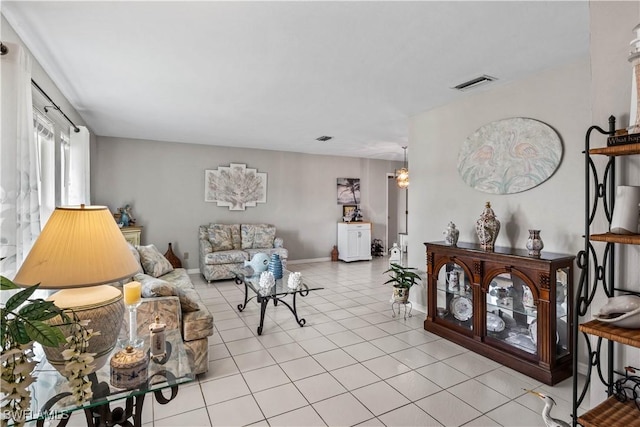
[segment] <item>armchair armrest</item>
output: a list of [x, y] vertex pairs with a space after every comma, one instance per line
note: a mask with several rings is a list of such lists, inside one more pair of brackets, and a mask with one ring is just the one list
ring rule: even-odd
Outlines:
[[275, 237], [273, 245], [274, 248], [282, 248], [284, 247], [284, 243], [283, 238], [279, 237]]
[[[168, 296], [164, 297], [142, 298], [142, 303], [137, 309], [137, 332], [138, 336], [147, 336], [149, 333], [149, 324], [154, 323], [156, 315], [160, 318], [161, 322], [166, 324], [167, 329], [181, 329], [182, 321], [182, 312], [180, 302], [178, 296]], [[128, 337], [129, 324], [128, 311], [123, 315], [123, 327], [121, 333], [125, 333]]]
[[213, 248], [211, 244], [208, 240], [199, 240], [200, 255], [202, 256], [213, 252]]

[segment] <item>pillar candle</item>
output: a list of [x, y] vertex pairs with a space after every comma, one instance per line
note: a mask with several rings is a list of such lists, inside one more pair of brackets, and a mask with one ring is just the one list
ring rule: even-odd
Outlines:
[[141, 296], [141, 283], [134, 281], [123, 285], [124, 301], [126, 305], [132, 305], [136, 304], [140, 302]]

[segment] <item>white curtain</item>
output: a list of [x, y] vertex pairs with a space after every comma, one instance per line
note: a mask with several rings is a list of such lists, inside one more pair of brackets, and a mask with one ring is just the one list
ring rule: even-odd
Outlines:
[[83, 126], [78, 126], [81, 132], [75, 132], [72, 126], [70, 129], [69, 160], [68, 178], [69, 180], [68, 184], [69, 192], [67, 201], [69, 205], [78, 205], [83, 204], [90, 205], [90, 135], [88, 129]]
[[3, 58], [2, 79], [2, 148], [0, 153], [2, 169], [0, 183], [0, 258], [5, 258], [0, 264], [0, 274], [12, 278], [28, 253], [40, 232], [39, 198], [37, 156], [37, 151], [34, 139], [31, 78], [31, 59], [22, 47], [16, 46], [11, 51], [12, 55], [7, 55]]

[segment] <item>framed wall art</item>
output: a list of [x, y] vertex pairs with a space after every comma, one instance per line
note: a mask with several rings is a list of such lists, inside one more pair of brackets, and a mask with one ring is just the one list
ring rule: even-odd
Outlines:
[[237, 164], [231, 163], [228, 167], [222, 166], [215, 170], [205, 170], [205, 202], [215, 202], [218, 206], [227, 207], [231, 210], [245, 210], [246, 207], [255, 207], [257, 203], [266, 203], [267, 187], [267, 174], [257, 172], [257, 169], [247, 168], [245, 164]]
[[360, 205], [360, 178], [337, 178], [337, 203], [341, 205]]
[[343, 214], [343, 218], [348, 218], [353, 219], [353, 217], [357, 208], [357, 205], [342, 205]]
[[545, 123], [530, 118], [510, 118], [492, 122], [481, 127], [466, 139], [460, 150], [458, 157], [458, 173], [466, 184], [479, 191], [494, 194], [512, 194], [528, 190], [546, 181], [559, 166], [562, 156], [562, 142], [556, 131]]

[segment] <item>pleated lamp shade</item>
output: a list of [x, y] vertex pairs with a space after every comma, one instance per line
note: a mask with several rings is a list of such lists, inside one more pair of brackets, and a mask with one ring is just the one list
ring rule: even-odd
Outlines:
[[[73, 310], [80, 320], [92, 320], [88, 327], [100, 332], [89, 341], [88, 353], [96, 353], [95, 370], [103, 366], [116, 344], [123, 320], [124, 304], [121, 290], [107, 284], [130, 278], [138, 271], [139, 265], [109, 210], [103, 206], [77, 206], [56, 208], [35, 243], [14, 279], [15, 283], [22, 286], [40, 285], [41, 289], [60, 289], [49, 298], [60, 308]], [[61, 353], [64, 349], [64, 344], [57, 347], [42, 347], [50, 363], [59, 370], [64, 366], [65, 361]], [[57, 317], [46, 322], [61, 327], [65, 336], [71, 335], [69, 327], [61, 324], [63, 320]]]
[[56, 208], [15, 277], [14, 282], [19, 285], [28, 286], [39, 283], [41, 289], [59, 289], [91, 286], [114, 282], [133, 276], [139, 267], [112, 215], [106, 206], [82, 206], [75, 207], [62, 207]]

